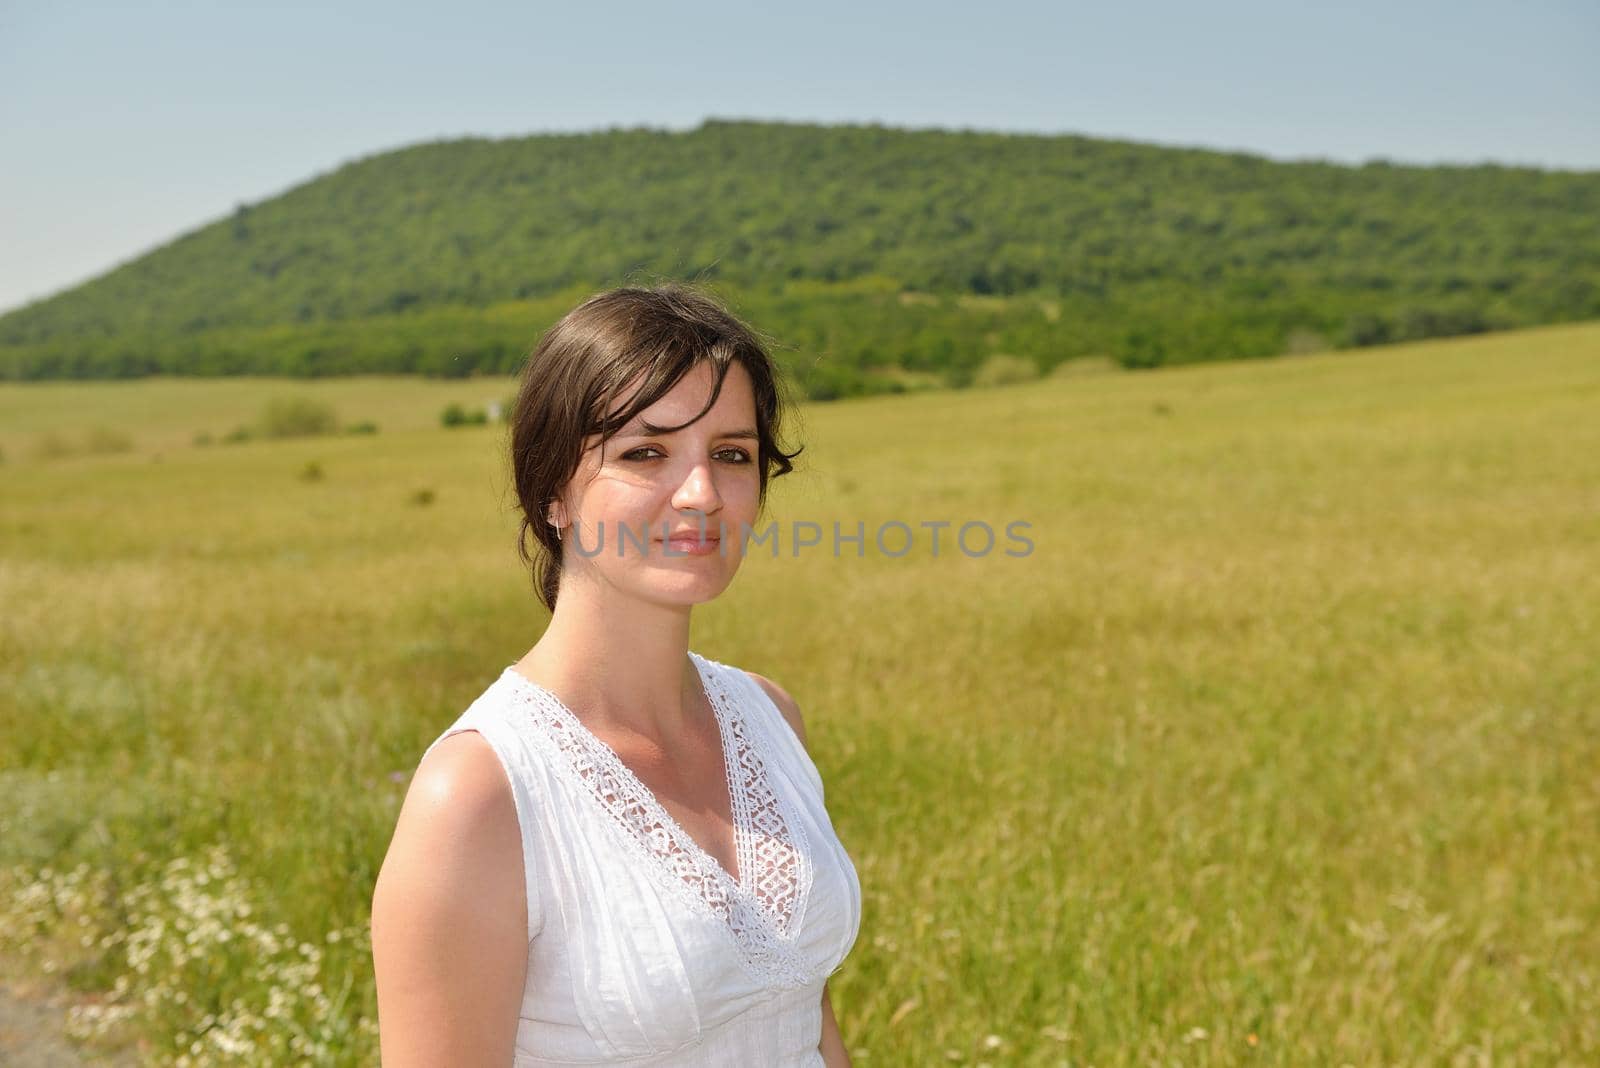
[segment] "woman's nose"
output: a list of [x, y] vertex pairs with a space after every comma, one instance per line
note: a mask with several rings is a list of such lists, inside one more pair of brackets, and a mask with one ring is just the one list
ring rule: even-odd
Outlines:
[[675, 507], [697, 510], [708, 513], [715, 511], [722, 504], [709, 461], [694, 465], [674, 495], [673, 503]]

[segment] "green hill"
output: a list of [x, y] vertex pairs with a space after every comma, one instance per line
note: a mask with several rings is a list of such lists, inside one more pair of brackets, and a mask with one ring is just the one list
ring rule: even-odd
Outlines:
[[1128, 367], [1257, 356], [1600, 317], [1600, 174], [1500, 167], [1349, 166], [1065, 136], [714, 121], [686, 133], [642, 129], [423, 144], [361, 159], [195, 231], [94, 281], [0, 317], [0, 378], [115, 377], [148, 374], [423, 372], [438, 375], [512, 371], [538, 333], [586, 291], [619, 282], [683, 276], [708, 281], [779, 341], [782, 355], [813, 397], [904, 388], [921, 381], [966, 385], [996, 353], [1021, 358], [1040, 372], [1076, 355], [1107, 354]]

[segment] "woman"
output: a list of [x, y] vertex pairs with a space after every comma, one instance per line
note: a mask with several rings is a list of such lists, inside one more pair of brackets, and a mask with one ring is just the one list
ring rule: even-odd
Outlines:
[[372, 897], [372, 936], [382, 1058], [386, 1068], [594, 1063], [641, 1065], [849, 1065], [825, 984], [855, 943], [862, 899], [855, 869], [832, 829], [796, 702], [775, 682], [689, 650], [691, 610], [730, 585], [773, 477], [793, 469], [776, 440], [782, 413], [774, 366], [758, 336], [714, 301], [690, 287], [668, 285], [607, 291], [584, 302], [551, 328], [530, 357], [513, 414], [510, 453], [523, 522], [519, 547], [552, 618], [536, 645], [502, 673], [422, 754]]

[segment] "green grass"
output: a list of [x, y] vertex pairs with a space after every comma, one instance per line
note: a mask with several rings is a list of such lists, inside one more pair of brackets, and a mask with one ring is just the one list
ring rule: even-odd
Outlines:
[[[1600, 1058], [1600, 324], [1279, 360], [1057, 377], [991, 389], [866, 399], [804, 409], [802, 469], [774, 484], [774, 520], [1031, 523], [1032, 555], [971, 558], [921, 537], [905, 558], [753, 557], [725, 596], [698, 611], [693, 648], [777, 678], [802, 704], [835, 823], [863, 878], [866, 910], [858, 944], [831, 989], [857, 1064], [1593, 1064]], [[504, 397], [508, 381], [363, 380], [290, 383], [240, 380], [0, 386], [0, 869], [0, 932], [81, 991], [158, 989], [151, 1012], [122, 1021], [164, 1063], [206, 1035], [275, 1035], [271, 1061], [374, 1062], [367, 905], [405, 786], [425, 744], [538, 636], [545, 618], [516, 562], [502, 427], [439, 428], [439, 410]], [[270, 396], [303, 392], [382, 433], [195, 448], [193, 436], [251, 420]], [[50, 432], [75, 440], [99, 426], [126, 434], [131, 450], [35, 458], [30, 444]]]

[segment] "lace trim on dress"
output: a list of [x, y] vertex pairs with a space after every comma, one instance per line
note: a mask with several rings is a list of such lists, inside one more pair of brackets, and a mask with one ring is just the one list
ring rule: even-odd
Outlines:
[[731, 669], [719, 664], [705, 685], [714, 708], [720, 706], [725, 763], [738, 783], [730, 792], [738, 850], [738, 865], [741, 882], [750, 886], [785, 938], [791, 936], [802, 914], [812, 880], [810, 853], [803, 825], [791, 814], [786, 817], [783, 804], [774, 791], [757, 748], [748, 738], [745, 720], [725, 686], [720, 673]]
[[739, 869], [738, 882], [684, 830], [608, 745], [587, 729], [555, 695], [509, 666], [506, 671], [541, 730], [535, 734], [554, 748], [556, 773], [598, 801], [627, 841], [644, 854], [653, 883], [686, 904], [717, 917], [740, 949], [739, 958], [753, 976], [770, 985], [786, 988], [801, 986], [812, 980], [808, 966], [793, 940], [814, 875], [803, 828], [790, 806], [773, 792], [760, 755], [748, 736], [742, 716], [717, 672], [728, 668], [695, 656], [704, 687], [718, 720], [728, 778]]

